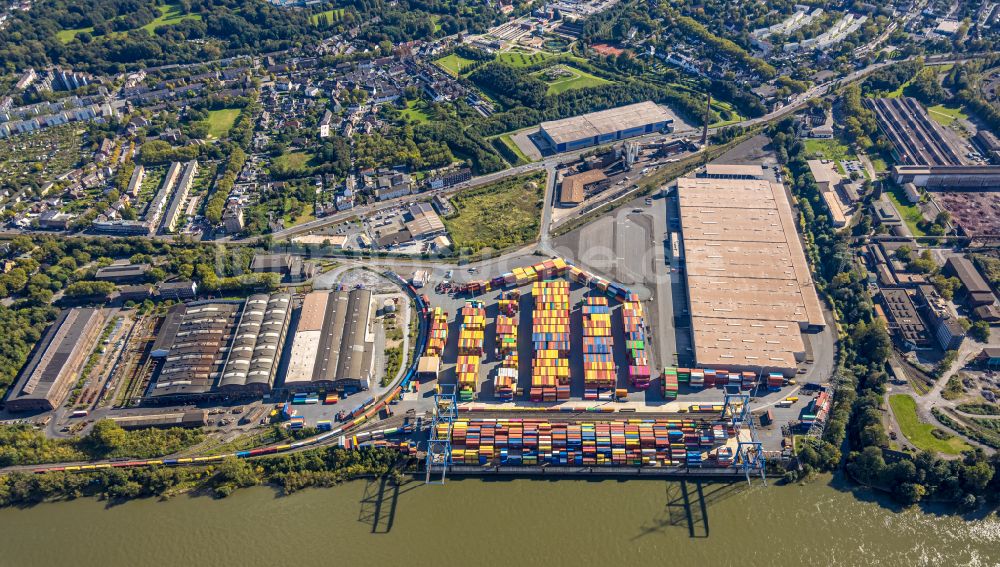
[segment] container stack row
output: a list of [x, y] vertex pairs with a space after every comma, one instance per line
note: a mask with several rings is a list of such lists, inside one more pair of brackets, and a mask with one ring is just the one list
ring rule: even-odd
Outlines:
[[441, 356], [446, 346], [448, 334], [448, 314], [438, 306], [433, 309], [431, 313], [429, 335], [426, 351], [427, 356]]
[[458, 388], [458, 397], [460, 401], [472, 401], [476, 395], [481, 357], [476, 355], [459, 355], [458, 357], [455, 371]]
[[643, 391], [649, 387], [651, 374], [650, 367], [645, 348], [645, 326], [642, 306], [637, 297], [633, 294], [623, 303], [621, 311], [625, 336], [626, 349], [629, 365], [628, 373], [631, 386]]
[[486, 281], [474, 281], [456, 286], [456, 291], [477, 294], [505, 287], [515, 286], [520, 287], [528, 284], [566, 275], [569, 265], [561, 258], [553, 258], [530, 266], [516, 268], [509, 272]]
[[485, 310], [481, 302], [470, 300], [461, 308], [461, 322], [458, 343], [458, 358], [456, 370], [456, 375], [458, 382], [458, 396], [461, 401], [470, 401], [475, 398], [481, 357], [483, 353], [485, 322]]
[[[462, 419], [455, 422], [451, 438], [453, 462], [457, 464], [527, 466], [542, 465], [597, 466], [685, 466], [698, 467], [704, 465], [732, 466], [732, 450], [725, 445], [735, 432], [726, 426], [700, 423], [690, 420], [639, 420], [584, 423], [563, 423], [531, 419], [481, 420]], [[439, 435], [447, 435], [447, 424], [440, 424]]]
[[570, 339], [569, 304], [569, 285], [564, 279], [533, 283], [532, 294], [534, 302], [532, 317], [532, 340], [534, 353], [530, 397], [533, 402], [550, 402], [569, 399], [570, 388], [569, 361]]
[[584, 381], [584, 400], [610, 400], [617, 381], [617, 369], [614, 362], [613, 341], [611, 330], [611, 314], [606, 297], [592, 296], [586, 298], [582, 311], [583, 335]]
[[662, 392], [665, 399], [676, 399], [678, 394], [678, 373], [676, 368], [669, 367], [664, 369], [662, 380]]
[[485, 320], [485, 311], [482, 302], [470, 300], [460, 310], [461, 321], [458, 342], [458, 354], [463, 355], [470, 355], [483, 356]]
[[[730, 372], [726, 370], [712, 369], [682, 368], [673, 368], [669, 367], [664, 369], [664, 380], [662, 384], [665, 396], [670, 399], [677, 397], [677, 384], [686, 384], [693, 389], [735, 386], [743, 390], [752, 390], [758, 383], [758, 376], [753, 372]], [[779, 391], [786, 383], [784, 376], [779, 373], [769, 373], [766, 379], [766, 386], [771, 392]]]
[[499, 401], [504, 402], [513, 402], [516, 387], [518, 372], [518, 356], [515, 351], [503, 357], [501, 364], [497, 367], [494, 382], [494, 391]]

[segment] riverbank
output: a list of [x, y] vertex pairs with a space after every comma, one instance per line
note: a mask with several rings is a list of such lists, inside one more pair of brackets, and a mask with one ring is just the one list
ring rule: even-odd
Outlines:
[[414, 464], [405, 456], [393, 449], [373, 447], [350, 451], [337, 447], [325, 447], [302, 452], [264, 459], [246, 460], [233, 457], [202, 467], [180, 467], [158, 466], [116, 468], [109, 467], [86, 472], [47, 472], [39, 474], [16, 472], [0, 477], [0, 507], [21, 506], [91, 497], [114, 503], [120, 503], [139, 498], [167, 498], [187, 493], [225, 497], [238, 490], [258, 486], [269, 486], [289, 494], [308, 487], [329, 487], [350, 479], [366, 476], [384, 477], [397, 469], [405, 470]]
[[335, 487], [278, 497], [279, 489], [255, 486], [222, 500], [184, 495], [164, 503], [145, 498], [115, 506], [89, 499], [0, 511], [7, 538], [3, 562], [21, 567], [49, 566], [70, 560], [78, 567], [190, 564], [220, 567], [293, 563], [373, 565], [381, 564], [506, 566], [512, 564], [560, 567], [627, 562], [633, 566], [716, 564], [754, 566], [821, 564], [836, 565], [982, 565], [1000, 563], [1000, 519], [970, 519], [898, 509], [879, 495], [822, 476], [805, 485], [749, 487], [744, 483], [584, 480], [464, 479], [433, 487], [412, 481], [397, 488], [375, 480], [348, 482]]

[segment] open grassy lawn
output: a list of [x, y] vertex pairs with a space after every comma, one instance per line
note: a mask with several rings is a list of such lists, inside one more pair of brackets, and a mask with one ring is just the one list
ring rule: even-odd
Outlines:
[[318, 25], [322, 22], [324, 22], [328, 19], [332, 22], [336, 22], [343, 16], [344, 10], [343, 8], [329, 10], [310, 16], [310, 22], [314, 25]]
[[573, 67], [565, 65], [557, 65], [534, 74], [548, 84], [547, 95], [557, 95], [570, 90], [600, 86], [611, 82]]
[[888, 170], [888, 166], [887, 162], [883, 158], [876, 156], [871, 156], [870, 159], [874, 168], [876, 173], [883, 173]]
[[920, 209], [915, 205], [909, 203], [902, 188], [893, 184], [884, 184], [887, 190], [886, 193], [889, 198], [914, 236], [926, 236], [926, 233], [918, 226], [924, 219]]
[[426, 103], [420, 100], [407, 101], [407, 107], [399, 111], [401, 116], [408, 122], [421, 123], [428, 122], [430, 118], [429, 110]]
[[487, 248], [500, 249], [523, 245], [534, 240], [538, 234], [547, 174], [540, 172], [529, 175], [515, 177], [462, 193], [451, 200], [458, 212], [444, 220], [456, 251], [466, 249], [474, 253]]
[[505, 64], [511, 67], [520, 68], [537, 64], [554, 57], [554, 54], [542, 52], [529, 53], [513, 50], [501, 53], [497, 57], [497, 61]]
[[[726, 126], [743, 121], [745, 118], [728, 102], [724, 101], [712, 100], [712, 109], [720, 113], [720, 120], [709, 127], [716, 128]], [[729, 114], [729, 118], [727, 119], [723, 117], [724, 112]]]
[[857, 160], [856, 156], [851, 152], [848, 146], [836, 139], [820, 139], [811, 138], [803, 140], [803, 142], [808, 158], [812, 159], [845, 160]]
[[966, 115], [964, 106], [954, 107], [941, 104], [926, 108], [931, 119], [948, 128], [957, 120], [962, 119], [968, 119], [968, 113]]
[[163, 26], [176, 24], [187, 19], [194, 19], [199, 20], [203, 17], [199, 14], [184, 13], [180, 4], [170, 4], [165, 6], [158, 6], [161, 15], [141, 28], [152, 34], [156, 28]]
[[[932, 425], [921, 422], [916, 411], [916, 402], [911, 396], [904, 394], [890, 396], [889, 401], [896, 420], [904, 436], [919, 449], [954, 455], [959, 454], [972, 448], [960, 438], [953, 436], [946, 439], [940, 439], [931, 433], [937, 429]], [[947, 435], [951, 434], [938, 430]]]
[[312, 213], [312, 205], [307, 203], [303, 203], [301, 209], [296, 213], [291, 213], [283, 217], [285, 227], [291, 227], [315, 220], [315, 216]]
[[273, 165], [288, 170], [301, 170], [307, 168], [313, 156], [309, 153], [302, 151], [296, 151], [281, 155], [273, 160]]
[[222, 138], [226, 137], [233, 126], [239, 115], [241, 110], [237, 108], [228, 109], [212, 110], [208, 113], [208, 121], [210, 126], [209, 135], [214, 138]]
[[66, 44], [73, 40], [77, 33], [84, 32], [93, 33], [94, 29], [93, 26], [89, 27], [74, 29], [64, 29], [57, 32], [56, 37], [61, 43]]
[[434, 61], [435, 63], [447, 72], [455, 76], [461, 75], [463, 69], [475, 63], [475, 61], [463, 57], [455, 53], [453, 53]]

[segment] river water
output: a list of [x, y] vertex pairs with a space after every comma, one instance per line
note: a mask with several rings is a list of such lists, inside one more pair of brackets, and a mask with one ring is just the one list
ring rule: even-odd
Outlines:
[[284, 497], [267, 488], [244, 489], [223, 500], [186, 496], [166, 502], [142, 500], [111, 507], [92, 498], [0, 511], [3, 538], [0, 565], [15, 567], [70, 565], [78, 567], [315, 565], [334, 566], [523, 566], [578, 567], [592, 565], [664, 566], [707, 565], [782, 566], [815, 565], [995, 565], [1000, 563], [1000, 521], [995, 516], [975, 521], [914, 511], [895, 511], [874, 496], [838, 490], [827, 478], [802, 486], [768, 487], [652, 481], [516, 480], [452, 480], [446, 486], [404, 485], [397, 494], [374, 483], [357, 481], [329, 489], [315, 489]]

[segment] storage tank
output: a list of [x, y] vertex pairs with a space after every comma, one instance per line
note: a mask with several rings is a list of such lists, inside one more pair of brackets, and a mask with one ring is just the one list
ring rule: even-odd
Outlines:
[[390, 298], [391, 299], [386, 299], [383, 305], [383, 312], [387, 314], [390, 313], [394, 313], [396, 310], [396, 304], [394, 300]]

